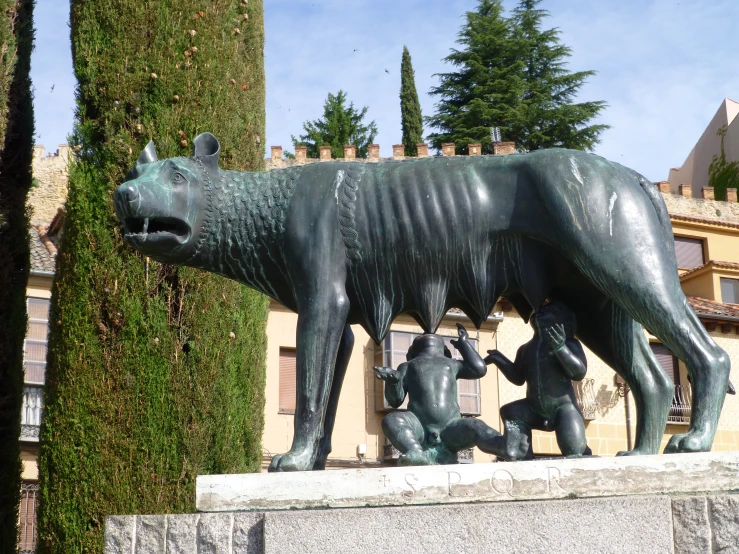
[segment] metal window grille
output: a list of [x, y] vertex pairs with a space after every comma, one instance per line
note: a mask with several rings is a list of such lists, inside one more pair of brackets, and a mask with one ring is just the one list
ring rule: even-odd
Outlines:
[[689, 384], [682, 384], [680, 380], [679, 364], [676, 356], [665, 346], [659, 343], [649, 343], [657, 360], [672, 380], [675, 385], [675, 391], [672, 403], [668, 417], [668, 422], [673, 423], [689, 423], [692, 409], [692, 392]]
[[36, 548], [36, 535], [38, 483], [32, 482], [23, 482], [21, 489], [21, 500], [19, 514], [19, 535], [18, 548], [19, 554], [32, 554]]
[[[374, 365], [389, 367], [396, 369], [402, 363], [406, 361], [406, 355], [414, 339], [421, 334], [394, 331], [389, 333], [383, 341], [380, 347], [376, 349]], [[458, 387], [458, 400], [462, 415], [479, 415], [481, 410], [480, 390], [479, 379], [471, 380], [461, 379], [457, 381]], [[375, 401], [376, 411], [388, 411], [394, 409], [386, 403], [384, 395], [384, 382], [379, 380], [375, 379]], [[462, 356], [452, 345], [450, 341], [456, 336], [443, 336], [444, 340], [454, 359], [462, 360]], [[477, 352], [478, 350], [478, 340], [469, 338], [469, 341]], [[408, 397], [398, 409], [407, 409]]]
[[594, 388], [594, 379], [590, 378], [586, 378], [581, 381], [573, 381], [573, 386], [578, 406], [583, 414], [583, 418], [587, 421], [596, 419], [597, 403]]
[[38, 442], [40, 426], [43, 412], [43, 401], [44, 391], [43, 387], [24, 385], [23, 401], [21, 419], [21, 434], [20, 439], [24, 441], [29, 441]]

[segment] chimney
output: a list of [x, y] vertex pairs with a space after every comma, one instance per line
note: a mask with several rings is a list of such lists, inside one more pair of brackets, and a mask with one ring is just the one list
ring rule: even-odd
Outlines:
[[295, 146], [295, 158], [298, 163], [305, 163], [307, 156], [307, 146]]
[[660, 181], [656, 183], [655, 183], [658, 189], [661, 193], [668, 194], [671, 192], [670, 184], [669, 181]]
[[319, 149], [319, 159], [322, 161], [326, 161], [331, 160], [332, 151], [331, 146], [320, 146]]
[[347, 160], [355, 160], [356, 158], [356, 147], [353, 145], [344, 145], [344, 158]]
[[687, 198], [692, 198], [692, 185], [688, 184], [681, 184], [679, 187], [680, 195]]
[[479, 143], [470, 143], [472, 144], [468, 144], [468, 149], [470, 157], [471, 156], [477, 156], [481, 155], [481, 144]]
[[402, 159], [400, 160], [404, 159], [405, 155], [404, 149], [404, 145], [400, 144], [398, 145], [394, 145], [392, 146], [393, 150], [393, 159], [397, 160]]
[[455, 143], [451, 142], [453, 143], [442, 143], [442, 155], [445, 156], [455, 156], [455, 152], [456, 148]]
[[714, 200], [715, 198], [714, 191], [714, 187], [702, 187], [701, 194], [702, 192], [702, 197], [703, 199]]
[[497, 143], [493, 143], [493, 154], [498, 155], [509, 155], [515, 153], [515, 142], [499, 142]]
[[43, 158], [45, 154], [45, 149], [43, 145], [38, 144], [33, 146], [33, 157], [36, 158]]
[[273, 164], [275, 160], [282, 159], [283, 151], [282, 147], [280, 146], [271, 146], [271, 158], [273, 162]]
[[417, 144], [417, 156], [420, 158], [428, 157], [429, 155], [429, 149], [428, 144], [424, 143], [419, 143], [421, 144]]
[[379, 161], [380, 157], [380, 145], [378, 144], [371, 144], [368, 148], [369, 160], [372, 161]]
[[737, 188], [727, 188], [726, 191], [726, 201], [732, 203], [737, 203]]

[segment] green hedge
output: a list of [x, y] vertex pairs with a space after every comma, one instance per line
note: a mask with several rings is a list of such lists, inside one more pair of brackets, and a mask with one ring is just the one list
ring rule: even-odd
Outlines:
[[33, 0], [0, 0], [0, 346], [0, 553], [16, 552], [21, 471], [19, 439], [23, 386], [23, 345], [26, 329], [26, 290], [29, 268], [29, 240], [26, 201], [32, 178], [31, 172], [34, 128], [30, 72], [30, 60], [33, 43]]
[[221, 167], [236, 169], [263, 169], [264, 101], [263, 32], [263, 1], [125, 0], [73, 0], [71, 8], [73, 62], [78, 83], [76, 128], [71, 142], [79, 146], [77, 162], [71, 168], [67, 213], [53, 293], [45, 411], [41, 431], [39, 541], [40, 552], [102, 552], [105, 515], [133, 513], [170, 513], [194, 511], [194, 481], [197, 474], [259, 471], [263, 424], [267, 299], [236, 283], [197, 270], [163, 265], [144, 258], [122, 243], [120, 225], [113, 214], [112, 192], [148, 141], [154, 139], [160, 158], [192, 154], [191, 138], [202, 131], [212, 131], [222, 143]]

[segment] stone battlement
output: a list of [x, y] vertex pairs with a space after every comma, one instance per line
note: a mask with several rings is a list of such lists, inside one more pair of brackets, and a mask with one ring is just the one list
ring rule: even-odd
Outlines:
[[33, 210], [31, 220], [34, 225], [47, 224], [53, 219], [59, 208], [63, 207], [67, 197], [69, 173], [68, 167], [72, 149], [68, 144], [60, 144], [56, 153], [46, 153], [43, 145], [35, 145], [33, 154], [32, 169], [34, 181], [28, 196], [28, 204]]
[[[403, 145], [393, 145], [393, 157], [380, 158], [380, 144], [369, 145], [369, 154], [367, 158], [356, 158], [356, 145], [344, 145], [344, 158], [332, 158], [331, 147], [327, 146], [320, 147], [319, 158], [308, 158], [306, 146], [295, 146], [295, 158], [283, 158], [283, 146], [271, 146], [271, 157], [266, 159], [266, 169], [268, 170], [303, 165], [328, 161], [360, 162], [373, 163], [390, 160], [402, 160], [429, 157], [429, 145], [425, 143], [417, 144], [418, 155], [414, 157], [405, 155], [405, 149]], [[495, 155], [506, 155], [515, 153], [515, 142], [500, 142], [493, 145]], [[441, 151], [441, 156], [455, 156], [455, 143], [443, 143]], [[481, 155], [482, 149], [481, 144], [468, 144], [469, 156]]]

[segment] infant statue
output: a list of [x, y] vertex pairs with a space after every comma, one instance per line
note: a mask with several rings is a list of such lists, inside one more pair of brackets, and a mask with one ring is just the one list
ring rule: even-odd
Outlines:
[[409, 398], [408, 410], [389, 413], [383, 420], [382, 427], [386, 436], [401, 454], [398, 462], [402, 465], [428, 465], [457, 463], [457, 452], [475, 446], [486, 452], [497, 453], [501, 450], [501, 434], [477, 418], [462, 418], [458, 402], [457, 379], [479, 379], [488, 372], [485, 362], [468, 341], [467, 330], [458, 323], [458, 340], [450, 341], [461, 354], [463, 361], [453, 359], [441, 336], [434, 334], [424, 334], [414, 340], [407, 354], [407, 361], [399, 366], [397, 370], [386, 367], [373, 367], [378, 379], [385, 381], [385, 399], [394, 408], [400, 407], [407, 393]]
[[526, 398], [504, 405], [500, 412], [504, 427], [503, 446], [497, 453], [499, 457], [509, 461], [534, 459], [531, 443], [532, 429], [555, 432], [557, 443], [563, 455], [567, 457], [575, 457], [592, 454], [586, 442], [584, 420], [576, 401], [572, 381], [580, 381], [585, 377], [587, 369], [584, 351], [579, 341], [574, 338], [576, 320], [572, 312], [561, 302], [553, 302], [543, 305], [530, 317], [535, 337], [519, 348], [513, 362], [497, 350], [490, 350], [484, 362], [495, 364], [509, 381], [518, 386], [527, 385]]

